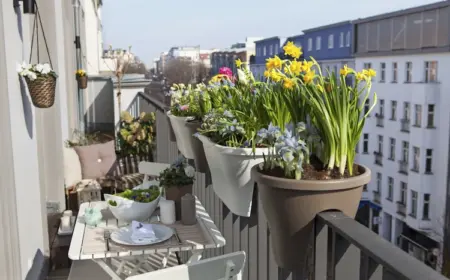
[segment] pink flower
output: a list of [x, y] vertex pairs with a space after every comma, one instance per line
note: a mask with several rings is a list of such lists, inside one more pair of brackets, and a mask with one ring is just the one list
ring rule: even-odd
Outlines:
[[229, 77], [231, 80], [233, 76], [233, 73], [231, 69], [227, 67], [221, 67], [219, 70], [219, 74], [225, 75]]
[[189, 105], [182, 105], [180, 108], [181, 111], [185, 111], [189, 109]]

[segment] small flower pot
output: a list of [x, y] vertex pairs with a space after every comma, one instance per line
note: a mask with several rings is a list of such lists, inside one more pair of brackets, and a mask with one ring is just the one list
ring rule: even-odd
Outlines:
[[176, 219], [177, 221], [181, 220], [181, 198], [188, 193], [192, 194], [193, 185], [191, 183], [190, 185], [178, 186], [171, 186], [169, 187], [165, 186], [165, 192], [167, 201], [168, 200], [173, 200], [175, 203], [175, 207]]
[[88, 78], [85, 74], [85, 76], [77, 77], [78, 88], [81, 89], [86, 89], [88, 84]]
[[33, 105], [38, 108], [49, 108], [53, 106], [55, 100], [56, 80], [55, 76], [49, 75], [38, 77], [34, 80], [30, 80], [29, 78], [25, 77], [25, 81], [26, 81], [31, 98]]
[[173, 115], [169, 112], [166, 114], [169, 118], [171, 126], [172, 127], [177, 144], [178, 149], [183, 156], [188, 159], [193, 159], [195, 163], [195, 167], [197, 172], [206, 173], [208, 169], [208, 166], [203, 147], [201, 142], [197, 138], [193, 136], [201, 126], [201, 122], [188, 122], [188, 117], [177, 117]]
[[241, 216], [249, 217], [251, 214], [254, 186], [254, 181], [251, 177], [251, 169], [253, 166], [263, 162], [263, 154], [268, 154], [268, 150], [264, 148], [257, 148], [254, 155], [251, 148], [233, 148], [219, 145], [213, 142], [208, 137], [201, 135], [196, 136], [202, 141], [211, 174], [213, 187], [214, 191], [227, 207], [235, 214]]
[[314, 219], [318, 213], [329, 210], [338, 210], [350, 217], [355, 217], [362, 194], [363, 186], [370, 182], [371, 170], [363, 166], [358, 166], [360, 175], [351, 178], [327, 180], [298, 180], [288, 179], [266, 175], [260, 172], [260, 165], [252, 167], [252, 177], [257, 183], [263, 210], [267, 218], [275, 260], [280, 267], [291, 270], [304, 263], [310, 241], [313, 234]]

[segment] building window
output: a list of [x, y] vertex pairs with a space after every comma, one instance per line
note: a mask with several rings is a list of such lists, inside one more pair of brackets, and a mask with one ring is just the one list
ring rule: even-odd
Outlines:
[[429, 61], [425, 62], [425, 83], [432, 82], [437, 82], [437, 61]]
[[350, 31], [348, 31], [346, 35], [346, 46], [349, 47], [350, 47], [350, 39], [351, 41], [350, 35]]
[[378, 135], [378, 153], [382, 155], [383, 153], [383, 137], [382, 135]]
[[263, 49], [263, 56], [266, 56], [266, 46], [264, 46]]
[[318, 36], [316, 39], [316, 50], [320, 50], [321, 48], [321, 36]]
[[278, 52], [278, 44], [275, 44], [274, 52], [277, 56]]
[[410, 118], [410, 103], [408, 102], [404, 102], [403, 118], [405, 120], [409, 120]]
[[391, 100], [391, 118], [389, 119], [393, 120], [396, 120], [396, 113], [397, 105], [397, 101], [393, 100], [392, 102]]
[[427, 125], [428, 128], [434, 128], [434, 114], [435, 108], [434, 104], [429, 104], [428, 107]]
[[380, 62], [380, 82], [385, 82], [385, 77], [386, 63], [382, 62], [381, 64]]
[[269, 47], [269, 56], [272, 56], [273, 54], [273, 47], [271, 44]]
[[398, 66], [397, 62], [393, 62], [392, 65], [392, 81], [393, 83], [397, 83], [398, 73]]
[[363, 136], [363, 153], [368, 153], [369, 147], [369, 134], [365, 133]]
[[328, 47], [329, 49], [333, 49], [334, 47], [334, 35], [332, 34], [331, 33], [328, 37]]
[[403, 182], [400, 182], [400, 201], [399, 201], [401, 204], [406, 206], [407, 196], [407, 183]]
[[422, 106], [420, 104], [416, 104], [415, 106], [414, 121], [414, 126], [419, 127], [421, 126], [421, 120], [422, 110]]
[[396, 139], [394, 138], [390, 138], [389, 156], [389, 159], [393, 161], [395, 160], [395, 153]]
[[411, 83], [412, 81], [412, 62], [406, 62], [405, 69], [406, 67], [406, 78], [405, 82], [407, 83]]
[[308, 51], [312, 51], [313, 47], [313, 42], [312, 38], [309, 38], [308, 41]]
[[405, 141], [403, 141], [402, 144], [402, 162], [407, 163], [408, 163], [409, 153], [409, 142]]
[[384, 116], [384, 99], [380, 99], [379, 102], [379, 116], [382, 117]]
[[333, 68], [334, 75], [339, 79], [338, 67], [335, 65]]
[[341, 48], [344, 47], [344, 32], [341, 32], [340, 35], [340, 46]]
[[433, 150], [431, 149], [426, 149], [426, 156], [425, 169], [425, 173], [432, 173], [432, 156]]
[[429, 215], [430, 199], [430, 194], [424, 194], [423, 210], [423, 214], [422, 219], [425, 220], [429, 220]]
[[372, 68], [371, 65], [371, 63], [364, 63], [363, 66], [364, 69], [368, 69]]
[[412, 190], [411, 193], [411, 211], [410, 215], [415, 218], [417, 214], [417, 192]]
[[413, 170], [419, 173], [420, 163], [420, 148], [418, 147], [413, 147], [413, 154], [414, 158], [412, 171]]
[[369, 111], [370, 107], [370, 100], [368, 99], [366, 99], [364, 106], [364, 112], [365, 116]]
[[382, 182], [382, 175], [381, 173], [377, 173], [377, 189], [376, 191], [381, 194]]
[[388, 190], [387, 199], [391, 201], [393, 200], [393, 195], [394, 179], [392, 177], [388, 177]]

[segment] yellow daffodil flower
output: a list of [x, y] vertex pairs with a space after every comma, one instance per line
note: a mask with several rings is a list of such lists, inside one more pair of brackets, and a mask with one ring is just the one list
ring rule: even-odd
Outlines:
[[323, 87], [319, 84], [316, 85], [318, 86], [316, 86], [319, 91], [323, 93], [324, 91]]
[[297, 75], [295, 76], [299, 75], [302, 70], [302, 63], [298, 61], [292, 61], [290, 65], [289, 64], [289, 68], [292, 74]]
[[356, 79], [360, 81], [365, 80], [367, 77], [363, 70], [362, 72], [357, 72], [356, 75]]
[[345, 76], [346, 76], [354, 70], [350, 68], [346, 65], [345, 64], [341, 70], [340, 68], [340, 75]]
[[283, 64], [283, 61], [277, 56], [276, 56], [272, 58], [268, 58], [266, 61], [266, 66], [267, 70], [277, 69], [281, 69]]
[[273, 81], [278, 82], [282, 80], [283, 76], [282, 74], [275, 70], [272, 70], [270, 73], [270, 77]]
[[313, 80], [315, 76], [315, 71], [309, 71], [304, 75], [303, 79], [306, 84], [307, 84], [313, 81]]
[[376, 71], [373, 69], [368, 69], [367, 72], [368, 70], [367, 76], [370, 77], [375, 77], [376, 75]]
[[288, 78], [284, 78], [283, 83], [283, 87], [287, 89], [291, 89], [293, 88], [295, 83], [294, 82], [292, 79]]
[[266, 70], [265, 72], [264, 70], [264, 76], [267, 78], [269, 78], [271, 74], [270, 71]]
[[308, 71], [309, 73], [313, 65], [313, 62], [311, 61], [307, 61], [305, 59], [302, 65], [302, 71], [307, 73]]
[[288, 55], [296, 59], [297, 59], [303, 54], [301, 48], [297, 47], [292, 41], [289, 41], [283, 48], [284, 52], [285, 50], [285, 55]]
[[242, 66], [243, 62], [239, 59], [238, 58], [235, 62], [237, 68], [240, 68]]

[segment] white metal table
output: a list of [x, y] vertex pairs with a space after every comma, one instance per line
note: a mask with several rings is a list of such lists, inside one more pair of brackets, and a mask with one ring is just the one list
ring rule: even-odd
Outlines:
[[[104, 235], [105, 230], [113, 231], [126, 224], [120, 223], [112, 214], [108, 208], [106, 202], [102, 201], [83, 203], [80, 207], [72, 238], [68, 255], [71, 260], [93, 260], [114, 279], [123, 279], [120, 275], [125, 274], [124, 269], [127, 267], [131, 267], [126, 276], [147, 272], [151, 269], [144, 269], [143, 265], [149, 261], [148, 257], [155, 254], [163, 254], [164, 256], [160, 268], [166, 267], [168, 259], [172, 253], [176, 252], [191, 251], [192, 255], [188, 262], [192, 262], [200, 260], [203, 250], [210, 248], [218, 248], [225, 245], [225, 239], [216, 226], [198, 199], [196, 199], [197, 221], [195, 225], [187, 226], [177, 222], [173, 225], [167, 225], [172, 228], [175, 228], [181, 243], [180, 243], [175, 235], [165, 242], [147, 246], [125, 246], [109, 241], [109, 250], [107, 250]], [[103, 219], [101, 223], [95, 227], [87, 226], [84, 222], [84, 212], [87, 207], [94, 207], [102, 209]], [[151, 221], [155, 220], [156, 213]]]

